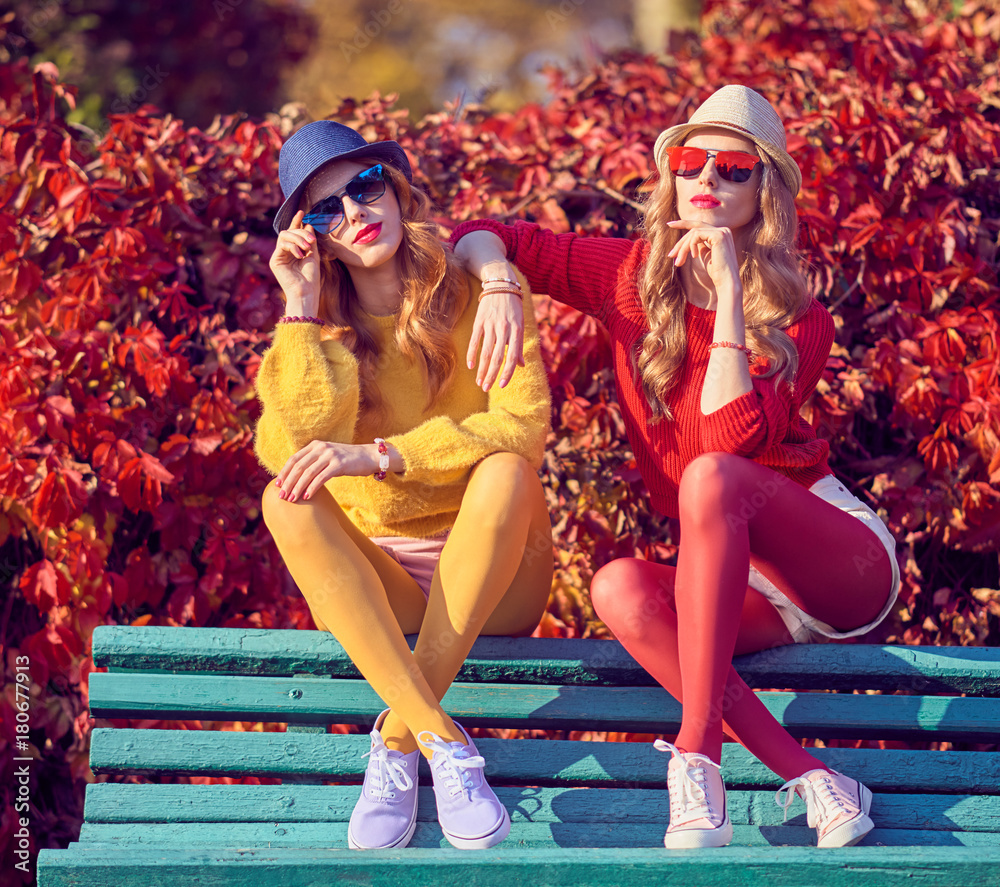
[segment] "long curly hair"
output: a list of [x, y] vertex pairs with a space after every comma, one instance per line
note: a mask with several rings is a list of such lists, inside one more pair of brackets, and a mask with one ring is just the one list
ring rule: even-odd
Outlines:
[[[427, 220], [432, 206], [429, 197], [389, 164], [383, 163], [384, 173], [399, 202], [403, 232], [398, 254], [403, 287], [401, 306], [396, 318], [394, 345], [425, 374], [428, 390], [427, 408], [432, 407], [455, 374], [458, 358], [450, 335], [467, 306], [470, 295], [467, 277], [452, 252], [443, 245], [432, 222]], [[319, 238], [321, 273], [319, 317], [327, 322], [322, 338], [341, 341], [358, 359], [361, 400], [357, 427], [379, 425], [385, 417], [383, 399], [374, 381], [380, 356], [377, 336], [360, 309], [355, 288], [346, 267], [333, 254], [332, 248], [324, 238]]]
[[[748, 347], [766, 359], [768, 366], [761, 376], [773, 376], [791, 385], [798, 367], [798, 353], [790, 337], [783, 330], [805, 314], [811, 300], [796, 247], [797, 219], [793, 195], [770, 159], [761, 151], [762, 173], [758, 194], [758, 210], [746, 239], [747, 245], [740, 267]], [[668, 226], [666, 222], [679, 219], [674, 175], [664, 170], [648, 201], [642, 228], [651, 246], [638, 287], [650, 330], [633, 356], [633, 366], [652, 410], [651, 424], [672, 416], [665, 398], [677, 383], [687, 347], [684, 318], [685, 300], [680, 277], [668, 253], [685, 232]]]

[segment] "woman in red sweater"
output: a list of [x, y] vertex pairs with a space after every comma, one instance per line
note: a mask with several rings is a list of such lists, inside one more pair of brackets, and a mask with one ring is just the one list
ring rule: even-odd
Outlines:
[[[788, 734], [732, 668], [732, 656], [784, 644], [853, 636], [868, 631], [889, 614], [900, 581], [892, 537], [880, 519], [833, 476], [827, 463], [828, 445], [799, 414], [823, 372], [835, 332], [831, 316], [808, 294], [794, 246], [797, 222], [794, 202], [802, 176], [787, 150], [783, 124], [765, 98], [742, 85], [717, 90], [686, 123], [661, 132], [653, 152], [661, 176], [646, 209], [643, 238], [636, 241], [554, 234], [527, 223], [465, 222], [454, 231], [455, 251], [474, 274], [513, 277], [507, 259], [523, 272], [530, 286], [601, 320], [611, 335], [618, 400], [635, 456], [655, 509], [680, 520], [681, 538], [676, 567], [634, 559], [617, 559], [597, 572], [591, 590], [595, 609], [630, 653], [684, 706], [675, 745], [657, 740], [656, 748], [671, 753], [667, 777], [672, 811], [664, 842], [670, 848], [724, 846], [733, 837], [720, 770], [723, 731], [732, 735], [782, 778], [786, 811], [796, 793], [804, 798], [821, 847], [853, 845], [872, 829], [870, 790], [855, 780], [830, 770]], [[487, 331], [507, 317], [512, 334], [505, 342], [474, 334], [468, 361], [483, 338], [479, 378], [488, 385], [497, 376], [507, 347], [502, 383], [509, 379], [517, 359], [521, 305], [509, 295], [485, 300], [479, 311]]]

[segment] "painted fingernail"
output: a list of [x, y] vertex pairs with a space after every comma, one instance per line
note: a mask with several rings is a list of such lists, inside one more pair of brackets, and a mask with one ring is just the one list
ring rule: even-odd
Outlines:
[[307, 493], [303, 495], [303, 499], [307, 501], [310, 497], [308, 493]]
[[281, 487], [281, 483], [280, 479], [276, 479], [275, 482], [275, 486], [280, 489]]

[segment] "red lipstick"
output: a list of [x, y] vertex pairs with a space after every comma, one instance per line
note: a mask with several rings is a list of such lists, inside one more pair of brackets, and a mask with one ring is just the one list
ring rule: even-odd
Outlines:
[[358, 232], [353, 242], [354, 244], [363, 243], [367, 243], [373, 241], [379, 236], [382, 227], [382, 223], [377, 223], [366, 226]]
[[714, 197], [708, 194], [699, 194], [690, 199], [690, 203], [694, 206], [700, 208], [713, 208], [722, 205], [720, 201]]

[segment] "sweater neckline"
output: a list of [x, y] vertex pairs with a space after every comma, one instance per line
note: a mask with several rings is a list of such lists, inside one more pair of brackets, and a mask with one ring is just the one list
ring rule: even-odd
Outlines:
[[395, 327], [398, 314], [394, 313], [382, 315], [371, 314], [359, 308], [361, 315], [368, 321], [377, 327], [383, 329], [391, 329]]
[[694, 316], [707, 318], [710, 317], [714, 317], [716, 313], [716, 309], [709, 309], [700, 307], [689, 301], [685, 300], [686, 309]]

